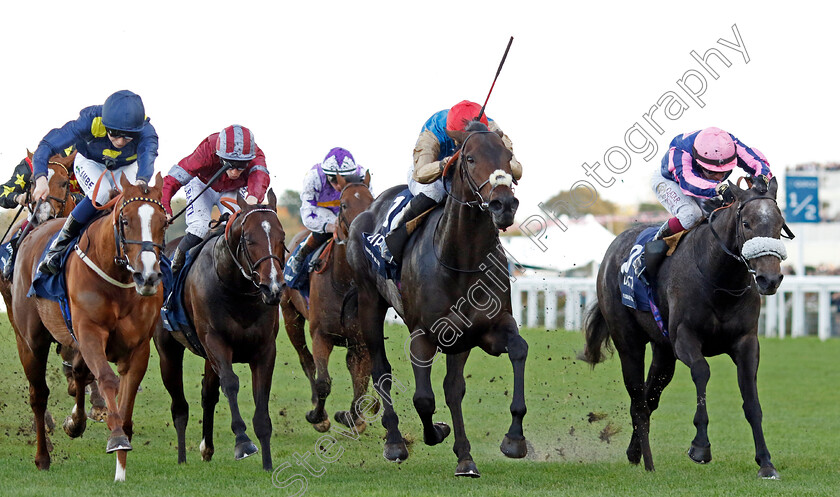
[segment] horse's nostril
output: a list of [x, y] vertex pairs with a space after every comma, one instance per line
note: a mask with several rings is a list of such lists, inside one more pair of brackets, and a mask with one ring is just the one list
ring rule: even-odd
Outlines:
[[503, 205], [501, 201], [497, 200], [493, 200], [489, 202], [488, 207], [491, 212], [496, 213], [497, 213], [503, 210]]

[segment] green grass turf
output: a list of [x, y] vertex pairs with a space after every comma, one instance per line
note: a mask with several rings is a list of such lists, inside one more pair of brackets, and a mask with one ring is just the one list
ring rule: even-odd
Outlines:
[[[408, 388], [394, 395], [401, 428], [410, 444], [411, 457], [402, 464], [387, 463], [382, 456], [384, 428], [377, 421], [356, 441], [332, 432], [338, 441], [330, 454], [339, 460], [325, 465], [312, 455], [309, 460], [319, 477], [295, 464], [295, 454], [315, 453], [319, 436], [303, 418], [309, 406], [309, 387], [291, 347], [281, 329], [270, 409], [273, 424], [272, 451], [275, 468], [291, 465], [277, 475], [280, 482], [300, 473], [305, 490], [296, 484], [280, 489], [272, 485], [271, 474], [262, 471], [259, 456], [234, 462], [229, 409], [223, 396], [216, 412], [216, 452], [213, 462], [201, 462], [198, 448], [201, 437], [200, 381], [203, 364], [193, 355], [186, 360], [185, 384], [191, 408], [187, 432], [188, 464], [176, 465], [176, 442], [169, 411], [169, 398], [161, 383], [157, 355], [153, 354], [135, 409], [134, 449], [128, 456], [126, 483], [114, 484], [115, 456], [104, 454], [107, 432], [103, 423], [89, 422], [85, 436], [71, 441], [59, 427], [53, 436], [52, 469], [43, 473], [34, 468], [34, 438], [27, 383], [18, 359], [13, 332], [3, 316], [0, 321], [0, 495], [293, 495], [297, 490], [309, 495], [566, 495], [625, 496], [630, 495], [779, 496], [840, 495], [840, 365], [840, 340], [820, 342], [812, 338], [763, 340], [759, 384], [767, 443], [782, 479], [778, 481], [758, 480], [751, 433], [742, 413], [734, 367], [728, 357], [712, 358], [708, 400], [713, 461], [704, 467], [691, 462], [685, 454], [693, 435], [694, 391], [687, 368], [679, 363], [674, 380], [664, 393], [660, 409], [653, 415], [651, 443], [657, 471], [651, 474], [627, 462], [624, 454], [631, 432], [628, 404], [616, 356], [592, 370], [574, 357], [583, 344], [579, 333], [527, 329], [522, 332], [530, 346], [527, 368], [525, 433], [533, 448], [525, 460], [507, 460], [497, 448], [509, 425], [512, 375], [508, 357], [493, 358], [476, 349], [467, 365], [467, 393], [464, 403], [464, 416], [474, 458], [483, 476], [478, 480], [454, 478], [456, 460], [452, 450], [452, 436], [436, 447], [424, 446], [420, 423], [411, 403], [414, 382], [403, 346], [407, 330], [396, 325], [385, 328], [395, 377]], [[51, 392], [49, 407], [59, 424], [72, 408], [57, 356], [51, 353], [48, 375]], [[333, 391], [327, 410], [346, 409], [352, 396], [342, 348], [336, 349], [332, 363]], [[236, 366], [241, 386], [240, 405], [253, 438], [250, 377], [244, 364]], [[441, 363], [433, 373], [437, 404], [436, 420], [451, 422], [440, 385], [445, 371]], [[589, 423], [590, 412], [605, 417]]]

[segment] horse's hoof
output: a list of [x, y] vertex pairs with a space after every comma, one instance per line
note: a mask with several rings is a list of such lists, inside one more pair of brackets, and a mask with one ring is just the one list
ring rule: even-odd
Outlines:
[[252, 441], [248, 440], [248, 441], [241, 442], [235, 446], [234, 455], [235, 453], [235, 460], [240, 460], [252, 455], [258, 452], [258, 448], [256, 446]]
[[441, 422], [438, 422], [433, 425], [435, 432], [436, 439], [429, 440], [424, 437], [424, 441], [426, 444], [431, 446], [436, 445], [444, 441], [448, 437], [451, 432], [451, 428], [445, 423]]
[[386, 443], [383, 454], [386, 459], [390, 461], [399, 463], [406, 460], [409, 456], [409, 454], [404, 440], [396, 443]]
[[86, 428], [86, 418], [82, 418], [78, 424], [75, 423], [72, 417], [72, 415], [68, 415], [65, 419], [63, 424], [63, 428], [66, 434], [71, 438], [76, 438], [82, 435]]
[[351, 413], [348, 411], [337, 411], [334, 415], [334, 420], [339, 423], [349, 428], [353, 427], [354, 425], [353, 419]]
[[49, 456], [42, 458], [36, 458], [35, 460], [35, 464], [38, 469], [44, 471], [49, 470], [51, 461]]
[[107, 421], [108, 411], [106, 407], [97, 407], [95, 406], [90, 408], [87, 415], [90, 420], [94, 421], [99, 422], [103, 422]]
[[367, 427], [367, 423], [363, 420], [359, 420], [359, 423], [355, 425], [356, 433], [358, 434], [363, 434]]
[[710, 445], [709, 447], [699, 447], [692, 443], [690, 448], [688, 452], [688, 456], [695, 462], [699, 464], [706, 464], [712, 460]]
[[458, 463], [455, 473], [455, 476], [469, 477], [474, 478], [478, 478], [481, 476], [473, 460], [465, 460]]
[[199, 446], [201, 456], [203, 461], [207, 462], [211, 461], [214, 454], [214, 448], [207, 446], [204, 438], [200, 443], [200, 448]]
[[47, 434], [52, 434], [54, 430], [55, 426], [55, 422], [53, 417], [49, 410], [45, 410], [45, 429]]
[[312, 425], [315, 430], [322, 433], [329, 431], [331, 424], [330, 420], [327, 418], [322, 421], [317, 423], [313, 423]]
[[108, 442], [106, 448], [106, 453], [111, 453], [120, 450], [124, 450], [129, 451], [133, 449], [131, 445], [127, 436], [122, 435], [120, 436], [115, 436], [109, 437]]
[[527, 454], [527, 447], [525, 438], [517, 439], [513, 439], [506, 435], [503, 440], [500, 446], [500, 449], [505, 456], [511, 458], [524, 458]]
[[772, 464], [765, 467], [760, 468], [758, 475], [759, 478], [766, 479], [776, 480], [780, 479], [780, 475]]

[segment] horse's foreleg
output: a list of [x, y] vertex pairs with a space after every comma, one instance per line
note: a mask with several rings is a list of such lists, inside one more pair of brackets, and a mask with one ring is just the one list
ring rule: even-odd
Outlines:
[[[317, 396], [317, 401], [313, 410], [309, 411], [306, 415], [307, 421], [312, 424], [315, 429], [320, 432], [326, 432], [330, 427], [330, 422], [328, 414], [325, 409], [325, 403], [327, 398], [331, 392], [331, 379], [328, 369], [329, 359], [334, 345], [331, 338], [326, 337], [315, 324], [315, 328], [311, 328], [312, 343], [314, 358], [317, 374], [315, 385]], [[310, 323], [311, 327], [314, 325]]]
[[779, 475], [772, 463], [769, 451], [765, 441], [762, 426], [762, 412], [758, 397], [757, 386], [757, 372], [759, 361], [759, 344], [756, 334], [751, 334], [741, 339], [731, 356], [737, 367], [738, 382], [742, 397], [744, 414], [752, 429], [756, 452], [755, 459], [760, 468], [758, 476], [762, 478], [778, 479]]
[[312, 404], [314, 408], [318, 401], [318, 396], [315, 382], [316, 368], [312, 355], [308, 348], [306, 343], [304, 326], [305, 322], [303, 315], [298, 312], [292, 301], [284, 296], [280, 305], [283, 317], [284, 325], [288, 337], [299, 357], [299, 361], [305, 375], [308, 379], [310, 383], [312, 395]]
[[[633, 429], [630, 442], [626, 451], [627, 458], [631, 464], [639, 464], [643, 457], [646, 471], [653, 471], [654, 467], [649, 440], [649, 428], [650, 410], [646, 401], [644, 375], [646, 343], [628, 344], [626, 340], [615, 341], [615, 346], [620, 358], [624, 384], [630, 398], [630, 412]], [[626, 338], [632, 331], [625, 329], [621, 336]]]
[[432, 446], [441, 443], [451, 432], [450, 427], [444, 423], [434, 423], [433, 418], [435, 411], [435, 399], [431, 383], [431, 369], [437, 350], [437, 346], [421, 337], [410, 341], [410, 352], [412, 367], [416, 384], [413, 400], [414, 405], [423, 425], [425, 444]]
[[209, 360], [205, 360], [204, 376], [202, 380], [202, 408], [203, 412], [202, 431], [203, 436], [200, 445], [200, 451], [203, 461], [210, 461], [214, 453], [214, 444], [213, 437], [215, 408], [219, 400], [219, 377], [213, 369]]
[[99, 389], [95, 379], [92, 375], [89, 377], [90, 395], [90, 402], [91, 406], [87, 416], [92, 420], [100, 422], [105, 421], [107, 417], [107, 407], [104, 399]]
[[162, 381], [171, 398], [171, 414], [176, 433], [178, 448], [178, 463], [186, 463], [186, 448], [185, 433], [189, 416], [189, 406], [184, 395], [183, 376], [183, 361], [185, 348], [173, 338], [169, 332], [159, 328], [155, 335], [155, 344], [158, 352]]
[[522, 458], [527, 454], [526, 441], [524, 435], [522, 423], [527, 410], [524, 396], [525, 382], [525, 366], [528, 350], [527, 342], [519, 334], [514, 321], [512, 331], [508, 333], [507, 346], [508, 355], [512, 364], [514, 380], [513, 395], [510, 410], [512, 417], [512, 422], [509, 429], [502, 442], [500, 448], [505, 456], [513, 458]]
[[392, 403], [391, 388], [395, 381], [392, 375], [391, 366], [387, 358], [384, 343], [384, 320], [387, 308], [375, 288], [359, 288], [359, 320], [372, 361], [371, 375], [374, 389], [379, 395], [384, 408], [382, 423], [387, 432], [383, 456], [390, 461], [405, 461], [409, 455], [405, 442], [399, 430], [399, 420]]
[[272, 432], [272, 425], [268, 407], [273, 373], [275, 362], [276, 350], [272, 339], [264, 351], [260, 353], [257, 362], [251, 364], [253, 394], [255, 403], [255, 409], [253, 420], [254, 432], [260, 443], [262, 450], [262, 461], [264, 470], [269, 471], [273, 469], [270, 446], [270, 440]]
[[214, 366], [219, 378], [219, 384], [223, 393], [227, 399], [231, 412], [231, 428], [235, 436], [235, 445], [234, 452], [235, 460], [241, 460], [255, 453], [259, 450], [246, 433], [246, 425], [241, 415], [238, 404], [239, 380], [232, 367], [232, 351], [229, 346], [209, 333], [206, 339], [205, 348], [208, 352], [208, 356], [212, 356]]
[[[671, 344], [662, 344], [652, 343], [653, 356], [645, 386], [644, 396], [645, 400], [645, 408], [639, 409], [639, 413], [647, 412], [644, 431], [645, 435], [644, 448], [640, 436], [640, 430], [634, 429], [627, 451], [628, 460], [637, 465], [645, 452], [646, 464], [651, 458], [649, 440], [650, 416], [658, 407], [662, 392], [672, 379], [674, 374], [676, 361]], [[642, 356], [641, 362], [645, 361]]]
[[361, 344], [351, 344], [348, 348], [346, 358], [346, 364], [353, 383], [353, 398], [350, 411], [339, 411], [335, 413], [335, 420], [355, 429], [358, 434], [365, 431], [367, 425], [364, 413], [369, 410], [378, 411], [378, 403], [363, 405], [363, 400], [365, 400], [371, 373], [371, 361], [366, 347]]
[[[133, 411], [138, 389], [147, 369], [150, 353], [150, 344], [148, 340], [144, 340], [133, 349], [128, 357], [122, 359], [118, 364], [118, 370], [120, 375], [119, 396], [119, 402], [120, 416], [122, 420], [122, 428], [129, 442], [133, 435]], [[117, 451], [117, 461], [115, 481], [125, 481], [126, 467], [126, 452], [131, 449], [130, 445], [127, 449], [121, 449]]]
[[[48, 446], [49, 441], [46, 432], [45, 419], [49, 390], [46, 380], [46, 368], [49, 349], [49, 343], [36, 347], [30, 345], [16, 332], [17, 347], [20, 359], [30, 385], [29, 390], [29, 401], [34, 416], [36, 436], [36, 448], [35, 463], [37, 468], [41, 470], [48, 470], [51, 462]], [[46, 329], [41, 332], [47, 333]]]
[[[696, 435], [691, 444], [688, 454], [693, 461], [703, 464], [711, 461], [711, 449], [708, 437], [708, 416], [706, 404], [706, 391], [708, 382], [710, 378], [710, 369], [708, 363], [702, 353], [700, 343], [691, 338], [676, 341], [675, 350], [677, 357], [689, 367], [696, 390], [697, 403], [694, 424], [696, 428]], [[691, 337], [691, 330], [681, 329], [677, 336], [686, 337]]]
[[444, 380], [444, 387], [445, 399], [451, 413], [455, 440], [453, 449], [458, 459], [455, 475], [462, 476], [479, 477], [480, 474], [471, 456], [471, 445], [466, 435], [462, 412], [462, 401], [465, 394], [465, 381], [463, 373], [465, 364], [469, 355], [469, 351], [458, 354], [447, 356], [446, 360], [447, 370]]

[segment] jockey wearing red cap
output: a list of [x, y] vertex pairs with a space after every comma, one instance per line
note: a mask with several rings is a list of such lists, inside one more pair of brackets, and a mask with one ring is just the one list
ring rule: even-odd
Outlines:
[[[262, 201], [268, 188], [270, 180], [263, 152], [256, 144], [253, 133], [245, 126], [231, 125], [217, 133], [212, 134], [202, 141], [191, 155], [187, 156], [171, 168], [164, 181], [162, 202], [168, 215], [172, 215], [171, 198], [184, 185], [188, 203], [195, 200], [186, 211], [187, 233], [181, 240], [172, 258], [172, 271], [175, 275], [183, 265], [187, 251], [199, 243], [207, 232], [213, 206], [217, 206], [222, 214], [231, 211], [219, 201], [224, 196], [236, 197], [238, 190], [250, 205]], [[219, 177], [202, 193], [207, 183], [222, 167], [227, 167], [226, 172]]]
[[[382, 245], [382, 257], [388, 261], [400, 262], [403, 248], [408, 238], [406, 223], [432, 208], [443, 199], [445, 192], [441, 176], [444, 166], [459, 146], [451, 137], [448, 132], [453, 131], [464, 131], [469, 122], [477, 119], [482, 107], [479, 104], [465, 100], [450, 108], [437, 112], [426, 121], [417, 140], [413, 153], [414, 161], [408, 175], [408, 188], [414, 196], [407, 206], [395, 218], [390, 231], [385, 238], [386, 243]], [[490, 131], [502, 132], [496, 122], [482, 114], [480, 122], [486, 125]], [[522, 167], [514, 156], [511, 160], [511, 169], [515, 180], [521, 178]], [[512, 144], [509, 138], [502, 133], [502, 139], [506, 147], [512, 152]]]

